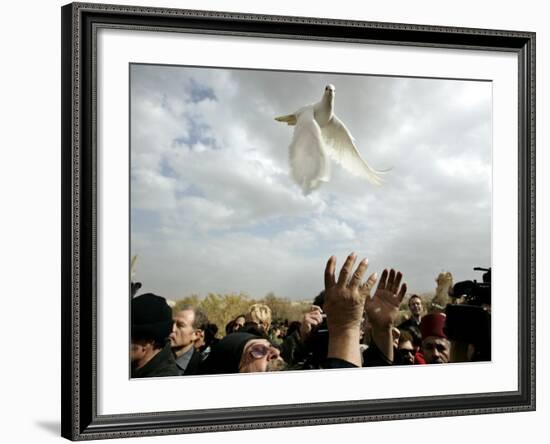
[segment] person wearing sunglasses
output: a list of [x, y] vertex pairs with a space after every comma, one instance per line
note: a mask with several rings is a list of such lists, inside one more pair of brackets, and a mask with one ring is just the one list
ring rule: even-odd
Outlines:
[[415, 357], [417, 350], [413, 343], [413, 338], [411, 334], [407, 331], [403, 331], [400, 336], [398, 345], [397, 349], [398, 353], [396, 359], [394, 359], [394, 364], [401, 365], [411, 365], [415, 364]]
[[243, 332], [235, 332], [226, 336], [213, 346], [209, 355], [202, 363], [200, 371], [201, 374], [220, 374], [243, 373], [275, 371], [284, 370], [285, 364], [278, 349], [266, 339], [260, 337], [254, 334]]
[[239, 365], [239, 372], [241, 373], [278, 371], [285, 369], [285, 363], [281, 357], [279, 349], [274, 346], [268, 341], [264, 339], [252, 339], [246, 343], [241, 358]]
[[[364, 311], [376, 326], [376, 342], [381, 352], [389, 363], [393, 362], [393, 345], [392, 326], [407, 288], [404, 282], [401, 286], [402, 273], [393, 269], [383, 271], [374, 296], [370, 298], [370, 287], [377, 277], [373, 275], [364, 283], [363, 278], [368, 265], [367, 259], [363, 259], [353, 272], [357, 257], [353, 252], [347, 258], [336, 279], [336, 257], [332, 255], [325, 267], [325, 295], [324, 310], [327, 316], [327, 325], [329, 334], [326, 360], [320, 364], [320, 368], [340, 368], [361, 367], [362, 362], [359, 344], [361, 322]], [[207, 359], [203, 361], [200, 372], [202, 374], [244, 373], [283, 370], [285, 366], [278, 349], [265, 338], [249, 332], [241, 331], [229, 334], [214, 346]]]

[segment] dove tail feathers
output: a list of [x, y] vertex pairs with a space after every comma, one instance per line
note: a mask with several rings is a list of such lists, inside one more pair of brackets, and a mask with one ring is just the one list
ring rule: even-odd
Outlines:
[[297, 119], [296, 115], [292, 114], [288, 114], [290, 115], [287, 115], [275, 117], [275, 120], [280, 122], [284, 122], [291, 126], [292, 126], [296, 125], [297, 121]]
[[310, 181], [304, 180], [301, 187], [302, 187], [302, 192], [304, 196], [308, 195], [313, 191], [319, 188], [321, 184], [321, 180], [312, 180]]

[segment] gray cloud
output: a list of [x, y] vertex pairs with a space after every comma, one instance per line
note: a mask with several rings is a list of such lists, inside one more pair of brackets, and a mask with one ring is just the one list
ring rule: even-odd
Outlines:
[[[473, 278], [473, 265], [490, 265], [491, 179], [491, 83], [484, 82], [242, 70], [231, 70], [133, 65], [131, 83], [131, 157], [132, 253], [140, 255], [136, 275], [147, 288], [173, 298], [193, 293], [244, 291], [259, 297], [270, 291], [282, 296], [309, 300], [321, 288], [324, 263], [331, 254], [337, 254], [341, 263], [350, 250], [369, 257], [372, 272], [391, 266], [402, 270], [412, 292], [432, 291], [436, 274], [449, 269], [457, 279]], [[305, 104], [318, 101], [327, 82], [336, 85], [336, 112], [356, 138], [358, 147], [370, 164], [378, 169], [391, 168], [380, 188], [351, 176], [334, 164], [332, 181], [306, 197], [288, 176], [288, 145], [292, 136], [292, 128], [274, 121], [274, 116], [293, 112]]]

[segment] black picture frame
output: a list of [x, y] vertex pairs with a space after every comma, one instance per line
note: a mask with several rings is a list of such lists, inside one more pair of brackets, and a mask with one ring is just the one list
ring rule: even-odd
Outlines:
[[[459, 28], [299, 17], [273, 16], [96, 4], [73, 3], [62, 7], [62, 67], [62, 193], [62, 436], [71, 440], [79, 440], [293, 426], [525, 411], [535, 410], [535, 33], [529, 32]], [[96, 95], [95, 70], [96, 32], [99, 27], [234, 35], [412, 46], [510, 52], [517, 55], [519, 70], [518, 209], [519, 219], [517, 240], [519, 248], [518, 266], [518, 387], [517, 391], [458, 395], [286, 405], [112, 415], [97, 415], [96, 338], [97, 329], [96, 270], [97, 167], [96, 160]]]

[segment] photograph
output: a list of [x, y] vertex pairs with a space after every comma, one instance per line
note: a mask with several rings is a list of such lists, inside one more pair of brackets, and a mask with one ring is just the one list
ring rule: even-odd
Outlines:
[[491, 302], [493, 161], [493, 83], [490, 79], [424, 77], [175, 65], [147, 63], [129, 63], [129, 162], [130, 238], [128, 291], [131, 311], [129, 367], [130, 378], [175, 377], [218, 374], [339, 369], [401, 365], [422, 365], [491, 361]]
[[347, 18], [296, 10], [296, 15], [136, 6], [72, 3], [61, 9], [61, 436], [75, 440], [286, 428], [380, 422], [405, 423], [409, 420], [533, 411], [536, 407], [536, 266], [535, 29], [498, 25], [497, 21], [407, 22], [364, 15]]
[[[435, 0], [377, 2], [277, 0], [130, 0], [104, 1], [34, 0], [4, 3], [2, 33], [2, 193], [3, 337], [9, 341], [2, 358], [2, 434], [4, 443], [215, 444], [335, 444], [347, 439], [376, 444], [509, 444], [547, 435], [550, 421], [550, 385], [543, 382], [550, 367], [544, 353], [550, 343], [550, 282], [543, 277], [550, 268], [550, 198], [550, 87], [545, 85], [550, 65], [550, 8], [543, 2], [464, 1], [445, 4]], [[21, 327], [21, 312], [31, 321]]]

